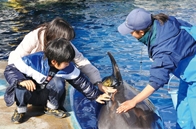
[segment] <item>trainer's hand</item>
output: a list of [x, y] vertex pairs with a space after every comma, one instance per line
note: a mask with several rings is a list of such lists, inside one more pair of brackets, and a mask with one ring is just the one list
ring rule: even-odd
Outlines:
[[36, 90], [36, 86], [32, 80], [25, 80], [21, 82], [18, 84], [26, 88], [27, 90], [32, 91]]
[[128, 100], [124, 102], [117, 108], [116, 114], [117, 113], [119, 113], [126, 112], [131, 109], [135, 107], [136, 106], [136, 102], [133, 100]]
[[151, 95], [155, 90], [152, 86], [148, 84], [143, 90], [132, 99], [130, 100], [128, 100], [124, 102], [118, 107], [116, 112], [119, 113], [126, 112], [131, 109], [135, 107], [137, 103], [141, 102]]

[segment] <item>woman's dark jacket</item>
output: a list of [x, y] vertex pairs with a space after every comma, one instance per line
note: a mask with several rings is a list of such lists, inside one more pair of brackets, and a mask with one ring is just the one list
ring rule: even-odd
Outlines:
[[149, 57], [152, 58], [153, 62], [151, 67], [150, 72], [149, 84], [157, 90], [159, 88], [164, 86], [164, 84], [167, 84], [169, 79], [169, 74], [174, 72], [174, 71], [178, 66], [179, 61], [183, 59], [196, 53], [196, 45], [195, 41], [192, 36], [183, 29], [180, 29], [180, 26], [186, 26], [190, 27], [193, 26], [188, 23], [181, 20], [177, 20], [177, 19], [171, 16], [170, 16], [168, 20], [164, 24], [160, 24], [159, 20], [155, 20], [151, 28], [139, 41], [143, 42], [144, 44], [148, 46]]

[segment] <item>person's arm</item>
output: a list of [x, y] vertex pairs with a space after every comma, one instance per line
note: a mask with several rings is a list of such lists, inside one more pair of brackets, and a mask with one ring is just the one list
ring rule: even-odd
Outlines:
[[128, 100], [124, 102], [118, 107], [116, 112], [119, 113], [126, 112], [131, 109], [135, 107], [137, 103], [138, 104], [140, 102], [141, 102], [150, 96], [155, 90], [152, 86], [148, 84], [143, 90], [132, 99], [130, 100]]
[[38, 34], [38, 30], [40, 29], [36, 29], [36, 30], [30, 32], [26, 35], [25, 36], [22, 41], [13, 52], [12, 50], [11, 52], [8, 59], [8, 64], [12, 64], [13, 63], [18, 59], [22, 57], [38, 51], [41, 51], [43, 49], [43, 45], [39, 42], [37, 34]]
[[98, 82], [101, 82], [102, 80], [102, 79], [98, 70], [95, 66], [93, 66], [89, 60], [83, 56], [83, 54], [77, 50], [77, 48], [72, 44], [73, 47], [75, 51], [75, 57], [73, 61], [74, 61], [74, 62], [81, 71], [83, 73], [88, 77], [92, 84], [94, 84]]
[[[95, 100], [100, 103], [106, 103], [103, 101], [107, 101], [110, 100], [110, 96], [107, 94], [106, 93], [102, 94], [100, 90], [98, 89], [89, 81], [88, 80], [83, 74], [84, 73], [80, 73], [78, 77], [74, 79], [68, 79], [67, 81], [76, 89], [80, 92], [84, 94], [85, 96], [86, 97], [91, 100]], [[113, 89], [109, 91], [111, 93], [116, 92], [116, 89]]]
[[81, 71], [83, 73], [88, 77], [92, 84], [97, 85], [100, 91], [101, 90], [103, 92], [108, 93], [106, 92], [110, 92], [111, 88], [106, 87], [102, 85], [101, 81], [102, 79], [98, 70], [95, 66], [92, 65], [88, 59], [84, 57], [82, 53], [78, 51], [76, 47], [72, 44], [73, 47], [75, 51], [75, 55], [74, 62]]

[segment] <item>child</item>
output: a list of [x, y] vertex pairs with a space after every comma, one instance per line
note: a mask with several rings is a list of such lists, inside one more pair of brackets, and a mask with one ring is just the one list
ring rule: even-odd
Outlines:
[[[89, 99], [95, 100], [100, 103], [104, 103], [104, 99], [105, 101], [109, 100], [109, 95], [105, 93], [101, 95], [100, 91], [88, 81], [85, 77], [71, 62], [75, 56], [75, 52], [73, 47], [69, 41], [63, 38], [60, 38], [52, 40], [48, 43], [44, 52], [39, 52], [25, 56], [16, 61], [12, 64], [9, 64], [6, 68], [4, 72], [5, 77], [7, 81], [10, 85], [6, 90], [4, 97], [7, 106], [11, 106], [15, 101], [17, 106], [11, 119], [12, 122], [17, 123], [21, 123], [25, 113], [27, 112], [27, 105], [30, 104], [38, 106], [45, 106], [45, 113], [48, 114], [53, 115], [57, 117], [62, 118], [66, 116], [65, 112], [59, 109], [59, 100], [63, 94], [63, 90], [59, 88], [57, 84], [49, 80], [54, 79], [51, 77], [56, 76], [67, 81], [75, 88], [81, 92]], [[114, 92], [115, 90], [111, 88], [110, 92]]]
[[123, 35], [130, 34], [148, 47], [149, 56], [153, 61], [150, 71], [149, 84], [136, 96], [131, 100], [126, 101], [117, 109], [117, 113], [125, 112], [133, 108], [138, 103], [142, 101], [152, 94], [155, 91], [167, 84], [169, 80], [169, 74], [172, 73], [180, 79], [180, 83], [178, 93], [177, 116], [177, 128], [192, 129], [196, 127], [196, 110], [195, 106], [196, 98], [196, 66], [195, 68], [196, 60], [196, 43], [194, 39], [185, 29], [181, 29], [181, 26], [191, 27], [192, 25], [182, 20], [176, 18], [172, 16], [168, 16], [162, 13], [155, 15], [150, 14], [149, 12], [142, 8], [138, 8], [131, 11], [127, 17], [125, 22], [118, 27], [118, 31]]

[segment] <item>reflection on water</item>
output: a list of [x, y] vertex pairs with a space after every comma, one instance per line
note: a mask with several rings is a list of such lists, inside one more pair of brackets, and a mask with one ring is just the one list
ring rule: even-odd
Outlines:
[[[29, 1], [14, 3], [2, 2], [0, 1], [0, 60], [6, 60], [10, 51], [14, 49], [21, 41], [25, 34], [43, 22], [50, 21], [57, 16], [62, 17], [72, 24], [76, 32], [76, 37], [72, 42], [100, 71], [102, 77], [106, 77], [111, 69], [110, 61], [106, 54], [107, 50], [111, 52], [117, 61], [120, 68], [123, 79], [140, 90], [143, 89], [148, 81], [150, 62], [147, 55], [146, 47], [140, 44], [140, 43], [130, 36], [121, 36], [117, 31], [117, 26], [124, 21], [127, 14], [134, 8], [139, 7], [146, 8], [154, 14], [162, 12], [190, 22], [191, 24], [196, 24], [196, 13], [195, 9], [196, 3], [186, 0], [150, 0], [106, 0], [65, 0], [65, 2], [35, 2]], [[152, 95], [151, 94], [150, 98], [157, 108], [162, 116], [167, 129], [171, 129], [175, 127], [175, 112], [173, 108], [171, 99], [165, 87], [160, 89]], [[81, 108], [83, 112], [79, 112], [81, 119], [86, 117], [88, 112], [96, 114], [95, 110], [91, 105], [89, 108], [89, 101], [83, 100], [80, 101], [76, 99], [76, 103], [80, 106], [84, 103], [88, 105]], [[173, 80], [171, 88], [175, 88], [178, 84]], [[93, 121], [97, 118], [93, 118], [93, 120], [86, 123], [93, 125]], [[87, 121], [83, 122], [79, 120], [82, 125]]]

